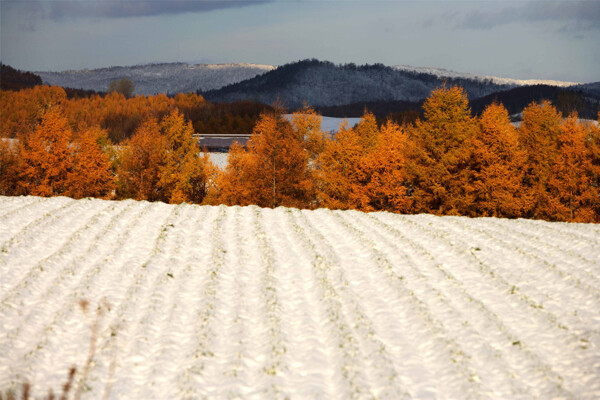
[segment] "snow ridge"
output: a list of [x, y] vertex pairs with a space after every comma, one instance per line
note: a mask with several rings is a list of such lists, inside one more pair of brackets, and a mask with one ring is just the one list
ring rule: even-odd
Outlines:
[[135, 94], [151, 95], [159, 93], [170, 94], [192, 92], [216, 89], [251, 78], [274, 69], [276, 67], [268, 65], [244, 63], [216, 64], [159, 63], [133, 66], [129, 67], [114, 67], [95, 69], [73, 70], [58, 72], [36, 72], [42, 79], [45, 84], [89, 90], [106, 91], [110, 81], [127, 78], [135, 83]]
[[552, 80], [530, 79], [517, 79], [467, 73], [456, 72], [442, 68], [422, 67], [416, 67], [408, 65], [397, 65], [392, 68], [397, 70], [431, 74], [439, 77], [471, 79], [481, 81], [490, 81], [496, 84], [503, 85], [528, 86], [531, 85], [545, 85], [561, 87], [568, 87], [578, 85], [581, 83], [573, 82]]
[[97, 348], [82, 398], [97, 399], [110, 387], [110, 398], [373, 398], [600, 398], [600, 225], [553, 223], [540, 221], [453, 217], [278, 208], [172, 205], [134, 201], [74, 200], [68, 198], [0, 197], [0, 391], [6, 391], [26, 379], [32, 383], [32, 396], [43, 396], [50, 387], [58, 394], [72, 364], [84, 365], [93, 317], [79, 308], [80, 299], [88, 300], [93, 310], [99, 304], [110, 304], [99, 326]]

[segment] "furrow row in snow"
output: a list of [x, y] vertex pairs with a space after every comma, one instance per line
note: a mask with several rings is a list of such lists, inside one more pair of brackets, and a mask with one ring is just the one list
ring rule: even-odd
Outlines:
[[85, 399], [108, 398], [246, 398], [250, 399], [319, 398], [355, 399], [447, 398], [596, 398], [600, 396], [600, 227], [590, 224], [556, 224], [540, 221], [463, 218], [278, 208], [173, 205], [133, 201], [111, 202], [91, 199], [0, 197], [0, 392], [19, 388], [23, 380], [31, 382], [33, 396], [44, 396], [49, 388], [59, 394], [71, 366], [77, 366], [74, 387]]

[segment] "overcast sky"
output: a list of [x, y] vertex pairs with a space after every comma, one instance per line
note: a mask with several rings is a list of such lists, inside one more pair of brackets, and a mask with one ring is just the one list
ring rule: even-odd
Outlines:
[[337, 63], [382, 63], [388, 65], [402, 64], [444, 68], [456, 71], [524, 79], [529, 78], [551, 79], [583, 82], [600, 81], [600, 1], [501, 1], [301, 0], [181, 0], [16, 0], [0, 0], [1, 61], [19, 69], [34, 71], [52, 71], [174, 61], [201, 63], [245, 62], [279, 65], [307, 58], [316, 58]]

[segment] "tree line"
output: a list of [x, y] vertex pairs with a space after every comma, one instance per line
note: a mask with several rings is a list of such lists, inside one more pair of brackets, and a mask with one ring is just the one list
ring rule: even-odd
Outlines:
[[201, 95], [189, 93], [170, 96], [162, 94], [151, 96], [141, 95], [130, 97], [116, 90], [106, 94], [91, 93], [53, 86], [38, 85], [16, 91], [0, 91], [0, 137], [14, 138], [32, 131], [50, 106], [55, 106], [61, 109], [71, 128], [76, 131], [82, 126], [96, 125], [105, 130], [109, 139], [116, 144], [129, 139], [145, 120], [154, 118], [159, 120], [176, 109], [183, 113], [186, 120], [190, 121], [196, 133], [222, 134], [226, 133], [245, 134], [250, 135], [262, 111], [271, 110], [270, 106], [248, 101], [235, 102], [231, 104], [213, 104], [206, 101]]
[[0, 151], [0, 194], [115, 198], [182, 203], [244, 205], [254, 204], [264, 207], [328, 208], [470, 216], [519, 217], [561, 221], [600, 222], [600, 130], [597, 125], [579, 121], [575, 113], [565, 117], [549, 102], [532, 103], [523, 110], [523, 120], [519, 128], [512, 125], [506, 108], [500, 102], [489, 105], [479, 117], [473, 116], [464, 90], [459, 87], [443, 87], [434, 91], [423, 105], [423, 117], [401, 125], [392, 120], [380, 125], [368, 111], [356, 127], [342, 126], [333, 139], [320, 130], [321, 117], [309, 107], [295, 113], [290, 121], [283, 116], [284, 111], [277, 106], [266, 110], [258, 118], [246, 147], [235, 145], [231, 147], [226, 170], [215, 168], [193, 138], [194, 126], [190, 117], [175, 104], [160, 114], [145, 114], [131, 136], [117, 146], [112, 145], [105, 128], [90, 121], [73, 125], [70, 115], [58, 101], [45, 106], [29, 128], [17, 134], [18, 140], [1, 142]]

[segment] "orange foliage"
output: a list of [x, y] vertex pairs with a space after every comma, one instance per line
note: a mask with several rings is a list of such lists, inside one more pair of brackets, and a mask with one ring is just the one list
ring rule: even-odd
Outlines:
[[0, 137], [14, 138], [31, 133], [41, 120], [43, 115], [51, 108], [55, 108], [62, 109], [67, 101], [65, 92], [63, 88], [52, 86], [35, 86], [35, 87], [13, 92], [14, 91], [0, 91]]
[[[304, 147], [304, 138], [278, 113], [268, 113], [262, 115], [255, 127], [247, 146], [247, 152], [237, 147], [232, 154], [233, 158], [220, 180], [222, 187], [220, 200], [226, 204], [254, 204], [265, 207], [285, 206], [290, 207], [310, 207], [311, 182], [308, 170], [308, 153]], [[241, 191], [236, 195], [235, 190]]]
[[474, 149], [476, 148], [475, 136], [477, 128], [476, 121], [471, 115], [466, 94], [461, 87], [435, 89], [423, 105], [425, 120], [418, 120], [415, 127], [409, 130], [413, 145], [410, 154], [408, 169], [414, 188], [415, 211], [442, 214], [474, 215], [473, 183], [475, 178], [473, 168]]
[[[579, 123], [574, 114], [564, 121], [551, 103], [531, 104], [524, 110], [521, 128], [514, 129], [504, 106], [491, 104], [478, 119], [471, 116], [465, 91], [457, 87], [436, 89], [424, 103], [424, 119], [402, 127], [391, 121], [379, 129], [374, 115], [367, 113], [354, 129], [343, 125], [333, 140], [321, 131], [321, 117], [308, 107], [293, 115], [289, 123], [279, 109], [261, 114], [246, 148], [236, 144], [230, 150], [227, 169], [218, 174], [206, 155], [201, 156], [191, 120], [202, 129], [236, 132], [253, 122], [251, 112], [256, 105], [208, 106], [202, 97], [194, 94], [179, 94], [173, 98], [162, 95], [127, 98], [117, 93], [69, 100], [62, 88], [39, 86], [16, 92], [0, 92], [0, 135], [17, 139], [0, 141], [0, 195], [33, 194], [43, 196], [68, 195], [77, 198], [89, 196], [111, 198], [115, 192], [115, 179], [110, 167], [118, 169], [117, 197], [153, 201], [228, 204], [314, 208], [320, 206], [368, 211], [421, 212], [475, 216], [528, 217], [565, 221], [600, 222], [600, 126]], [[120, 158], [115, 157], [108, 136], [117, 142], [123, 141]], [[234, 110], [247, 110], [250, 114], [235, 114]]]
[[359, 208], [364, 211], [375, 211], [379, 210], [403, 213], [409, 213], [412, 209], [411, 187], [406, 169], [407, 153], [410, 146], [410, 140], [406, 132], [394, 122], [388, 122], [380, 131], [375, 148], [371, 152], [367, 152], [361, 161], [360, 183], [356, 190], [362, 192]]
[[573, 114], [561, 123], [558, 138], [558, 150], [556, 160], [552, 167], [552, 172], [548, 181], [550, 201], [550, 206], [547, 212], [552, 220], [591, 222], [599, 218], [594, 212], [593, 205], [598, 200], [599, 190], [591, 185], [593, 176], [592, 155], [586, 145], [589, 127], [578, 122], [577, 115]]
[[507, 110], [501, 104], [493, 104], [488, 106], [479, 119], [479, 124], [477, 132], [477, 146], [475, 150], [477, 163], [476, 180], [474, 184], [476, 215], [482, 216], [505, 217], [513, 218], [523, 215], [530, 201], [527, 197], [523, 185], [525, 154], [519, 145], [519, 140], [516, 129], [511, 123]]
[[167, 141], [167, 150], [164, 164], [161, 168], [159, 184], [165, 198], [171, 203], [180, 203], [184, 202], [195, 203], [201, 203], [208, 194], [209, 188], [215, 169], [208, 159], [208, 155], [201, 157], [198, 143], [193, 137], [194, 132], [191, 123], [185, 120], [182, 114], [178, 111], [173, 111], [161, 121], [161, 130]]
[[19, 191], [19, 184], [21, 171], [23, 166], [19, 155], [18, 142], [14, 139], [4, 139], [0, 138], [0, 195], [15, 195], [24, 194]]
[[46, 110], [51, 106], [61, 108], [73, 130], [82, 129], [87, 126], [99, 126], [107, 131], [110, 139], [117, 143], [131, 137], [136, 128], [146, 119], [152, 118], [161, 119], [179, 106], [188, 119], [192, 117], [199, 118], [199, 114], [206, 103], [201, 95], [191, 94], [181, 94], [172, 99], [163, 94], [152, 96], [138, 96], [127, 98], [122, 94], [115, 92], [103, 96], [95, 95], [88, 97], [67, 99], [65, 91], [60, 87], [38, 86], [16, 92], [4, 91], [0, 92], [0, 136], [7, 137], [15, 137], [21, 134], [29, 134], [35, 127]]
[[561, 116], [549, 102], [545, 101], [540, 104], [533, 103], [524, 109], [522, 123], [518, 130], [520, 143], [526, 155], [524, 182], [525, 190], [528, 190], [532, 200], [528, 212], [524, 215], [535, 218], [550, 219], [553, 214], [551, 210], [550, 199], [548, 191], [548, 183], [558, 152], [557, 141], [560, 129]]
[[220, 203], [232, 206], [235, 205], [246, 206], [252, 204], [252, 188], [247, 185], [245, 181], [246, 174], [246, 166], [249, 165], [248, 158], [248, 154], [243, 146], [241, 146], [238, 142], [234, 142], [228, 153], [228, 162], [225, 171], [219, 173], [217, 180], [217, 191], [215, 203]]
[[65, 195], [75, 198], [92, 197], [111, 198], [115, 187], [115, 179], [111, 171], [111, 163], [108, 155], [102, 151], [98, 141], [105, 140], [106, 136], [106, 132], [97, 127], [93, 127], [79, 133], [77, 139], [73, 142], [72, 149], [74, 153], [71, 168], [67, 176], [67, 188]]
[[317, 161], [318, 165], [317, 182], [318, 204], [324, 207], [334, 209], [358, 209], [362, 203], [368, 202], [363, 190], [360, 189], [360, 178], [362, 174], [360, 170], [361, 160], [365, 153], [363, 142], [354, 129], [348, 129], [347, 124], [343, 122], [334, 139], [326, 140], [324, 149]]
[[27, 194], [49, 197], [50, 196], [65, 195], [68, 190], [69, 181], [68, 177], [72, 162], [72, 154], [69, 146], [72, 136], [72, 132], [66, 119], [56, 108], [52, 108], [43, 115], [41, 123], [37, 125], [33, 134], [21, 138], [20, 156], [24, 165], [21, 176], [20, 184]]
[[161, 135], [159, 125], [155, 119], [148, 119], [136, 131], [132, 138], [125, 142], [120, 166], [118, 170], [119, 182], [118, 195], [122, 198], [132, 198], [139, 200], [157, 201], [166, 199], [159, 186], [160, 172], [165, 162], [167, 141], [165, 137]]

